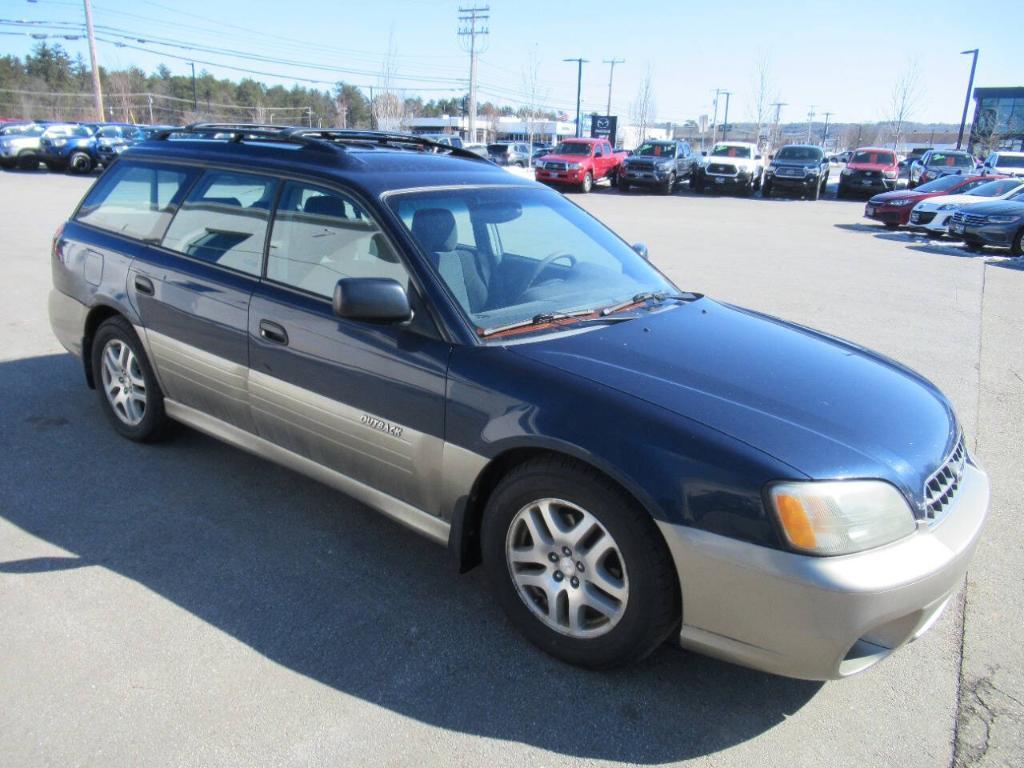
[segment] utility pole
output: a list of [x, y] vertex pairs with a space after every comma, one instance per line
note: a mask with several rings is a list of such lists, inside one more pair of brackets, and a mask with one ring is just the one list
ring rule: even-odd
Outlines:
[[605, 115], [611, 116], [611, 107], [612, 87], [615, 64], [625, 63], [625, 59], [619, 59], [613, 58], [609, 60], [604, 60], [602, 62], [610, 65], [607, 106]]
[[979, 49], [973, 49], [961, 52], [961, 55], [973, 54], [972, 63], [967, 91], [965, 97], [964, 105], [961, 123], [958, 135], [957, 150], [961, 149], [969, 105], [979, 52]]
[[151, 125], [155, 123], [153, 112], [153, 98], [151, 94], [147, 96], [148, 100], [149, 122]]
[[835, 114], [834, 112], [824, 111], [825, 120], [822, 138], [822, 146], [824, 150], [827, 145], [827, 135], [829, 124], [829, 119], [831, 115]]
[[104, 118], [104, 109], [100, 75], [97, 56], [90, 0], [83, 0], [91, 65], [94, 96], [94, 103], [97, 119], [102, 122]]
[[576, 127], [575, 136], [578, 138], [582, 136], [581, 107], [581, 94], [582, 72], [582, 65], [590, 62], [580, 57], [572, 58], [563, 59], [564, 62], [576, 62], [578, 66], [577, 99], [576, 108]]
[[193, 108], [195, 113], [198, 109], [197, 94], [197, 86], [195, 70], [195, 66], [194, 62], [190, 62], [191, 70], [193, 97]]
[[723, 141], [726, 141], [729, 129], [728, 116], [731, 92], [726, 91], [722, 91], [726, 98], [725, 111], [723, 123]]
[[313, 111], [311, 106], [307, 107], [308, 121], [308, 127], [312, 128], [313, 115]]
[[477, 57], [479, 50], [477, 43], [477, 37], [489, 34], [489, 28], [483, 24], [489, 20], [489, 6], [480, 6], [460, 7], [458, 19], [460, 24], [458, 31], [458, 35], [469, 40], [467, 49], [470, 55], [469, 96], [468, 111], [468, 131], [470, 143], [475, 143], [477, 139], [476, 133], [477, 101], [476, 93], [477, 89]]
[[718, 105], [720, 94], [724, 92], [721, 88], [716, 88], [714, 92], [715, 93], [714, 106], [714, 112], [712, 120], [712, 146], [716, 143], [717, 137], [717, 127]]
[[774, 149], [779, 140], [779, 133], [781, 113], [781, 108], [788, 105], [787, 103], [780, 102], [776, 102], [771, 105], [775, 107], [775, 113], [773, 135], [771, 144]]
[[815, 116], [815, 105], [811, 104], [808, 114], [807, 136], [806, 143], [809, 144], [811, 139], [811, 128], [813, 120]]

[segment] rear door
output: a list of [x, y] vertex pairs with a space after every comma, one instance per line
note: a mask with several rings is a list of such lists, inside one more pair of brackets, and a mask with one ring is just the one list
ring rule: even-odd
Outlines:
[[270, 212], [278, 182], [269, 176], [226, 170], [208, 170], [200, 176], [182, 202], [161, 241], [133, 263], [127, 286], [142, 319], [157, 375], [168, 399], [249, 431], [254, 431], [246, 384], [249, 356], [247, 335], [249, 302], [260, 276]]
[[[251, 362], [249, 385], [253, 417], [259, 436], [388, 496], [436, 515], [440, 509], [441, 465], [445, 384], [450, 345], [442, 340], [415, 292], [404, 263], [367, 208], [349, 193], [305, 182], [285, 182], [273, 221], [265, 277], [254, 293], [249, 314], [248, 340]], [[343, 277], [384, 277], [396, 279], [409, 290], [415, 314], [412, 325], [381, 325], [342, 319], [333, 313], [332, 298], [336, 282]]]

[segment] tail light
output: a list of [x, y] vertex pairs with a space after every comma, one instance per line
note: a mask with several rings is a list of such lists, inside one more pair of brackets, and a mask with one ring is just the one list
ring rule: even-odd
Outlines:
[[64, 264], [64, 245], [63, 234], [65, 227], [65, 223], [61, 223], [58, 227], [54, 234], [52, 244], [52, 257], [54, 261]]

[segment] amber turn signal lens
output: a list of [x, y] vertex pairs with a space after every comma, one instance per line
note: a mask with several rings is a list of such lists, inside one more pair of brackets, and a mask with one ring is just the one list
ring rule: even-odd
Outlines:
[[808, 517], [800, 501], [794, 496], [779, 494], [775, 500], [780, 520], [785, 530], [786, 535], [792, 545], [804, 549], [813, 549], [816, 545], [816, 537]]

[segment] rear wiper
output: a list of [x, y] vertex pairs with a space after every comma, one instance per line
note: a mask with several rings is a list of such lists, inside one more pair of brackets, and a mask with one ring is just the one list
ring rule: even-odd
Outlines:
[[614, 305], [601, 309], [599, 313], [602, 317], [651, 301], [656, 301], [660, 302], [672, 299], [684, 301], [691, 301], [698, 297], [696, 294], [676, 294], [665, 291], [656, 292], [652, 291], [638, 293], [631, 298]]

